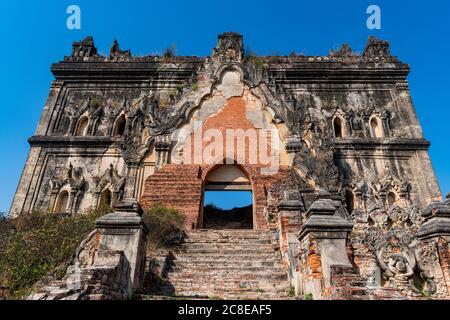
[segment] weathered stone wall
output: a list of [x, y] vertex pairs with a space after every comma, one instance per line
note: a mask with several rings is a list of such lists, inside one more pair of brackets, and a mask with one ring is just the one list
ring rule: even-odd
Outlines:
[[[12, 217], [34, 210], [80, 213], [89, 208], [103, 205], [114, 206], [124, 199], [137, 198], [146, 207], [156, 203], [177, 208], [187, 216], [186, 229], [202, 227], [203, 194], [207, 177], [223, 159], [238, 160], [236, 156], [218, 155], [195, 162], [197, 148], [187, 142], [196, 135], [198, 123], [223, 135], [227, 129], [254, 129], [258, 132], [271, 129], [281, 141], [276, 149], [271, 143], [268, 150], [278, 152], [275, 171], [263, 174], [268, 164], [249, 162], [250, 143], [244, 145], [245, 157], [240, 166], [248, 177], [254, 197], [254, 225], [256, 229], [269, 229], [277, 233], [285, 263], [299, 281], [297, 292], [323, 298], [351, 297], [353, 293], [343, 290], [346, 282], [355, 282], [356, 296], [375, 298], [402, 297], [418, 299], [428, 295], [438, 298], [449, 297], [448, 246], [443, 238], [447, 229], [436, 227], [447, 213], [440, 192], [428, 153], [430, 143], [424, 139], [411, 99], [407, 79], [410, 67], [392, 56], [387, 42], [370, 37], [362, 54], [353, 53], [347, 44], [325, 56], [264, 56], [244, 55], [242, 35], [226, 33], [219, 36], [218, 44], [209, 57], [134, 56], [114, 43], [109, 56], [99, 55], [91, 37], [73, 44], [72, 55], [51, 67], [55, 78], [35, 134], [29, 141], [31, 148], [11, 209]], [[351, 265], [335, 266], [329, 258], [334, 244], [338, 248], [334, 256], [347, 263], [346, 255]], [[325, 212], [311, 213], [317, 200], [328, 202]], [[201, 141], [201, 152], [213, 143]], [[299, 242], [291, 241], [302, 231]]]

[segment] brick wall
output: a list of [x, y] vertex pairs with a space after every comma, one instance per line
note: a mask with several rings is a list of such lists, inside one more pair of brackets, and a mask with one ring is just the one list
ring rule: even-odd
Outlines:
[[[140, 201], [143, 207], [147, 208], [154, 204], [159, 204], [177, 209], [184, 213], [187, 219], [185, 228], [191, 228], [193, 224], [201, 227], [201, 211], [203, 199], [204, 182], [208, 175], [220, 165], [208, 161], [200, 164], [168, 164], [147, 179], [144, 191]], [[258, 162], [253, 164], [248, 156], [250, 146], [258, 148], [258, 142], [245, 140], [245, 156], [244, 163], [236, 165], [248, 176], [251, 183], [254, 199], [255, 220], [257, 229], [267, 229], [270, 224], [264, 216], [264, 210], [266, 206], [273, 216], [277, 217], [277, 204], [281, 199], [283, 190], [294, 185], [291, 168], [282, 165], [276, 173], [269, 175], [263, 175], [261, 169], [267, 166]], [[223, 109], [206, 120], [203, 126], [203, 132], [209, 129], [218, 129], [225, 138], [227, 129], [256, 129], [246, 116], [246, 106], [243, 98], [237, 97], [229, 99]], [[191, 159], [194, 160], [194, 145], [191, 143]], [[235, 156], [237, 153], [237, 144], [235, 140]], [[272, 201], [268, 203], [269, 191]], [[204, 149], [209, 143], [203, 143]], [[190, 141], [194, 141], [193, 134]], [[270, 153], [270, 147], [266, 148]], [[221, 157], [220, 162], [225, 159]], [[271, 222], [276, 224], [276, 220]], [[226, 150], [224, 141], [224, 150]]]
[[200, 174], [200, 166], [196, 165], [183, 165], [167, 164], [153, 175], [146, 180], [144, 192], [140, 202], [144, 209], [150, 207], [155, 204], [159, 204], [168, 207], [180, 210], [186, 216], [186, 229], [192, 228], [192, 224], [198, 225], [199, 213], [202, 197], [202, 180]]

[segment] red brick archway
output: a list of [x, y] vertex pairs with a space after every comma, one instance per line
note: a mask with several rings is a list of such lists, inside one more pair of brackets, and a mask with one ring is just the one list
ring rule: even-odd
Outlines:
[[[222, 164], [200, 166], [196, 165], [176, 164], [167, 164], [153, 175], [148, 178], [145, 185], [145, 190], [140, 202], [144, 208], [149, 208], [154, 204], [158, 204], [177, 209], [185, 215], [186, 219], [186, 229], [197, 228], [201, 227], [202, 218], [201, 213], [203, 202], [203, 196], [205, 184], [205, 180], [209, 173]], [[238, 165], [248, 177], [251, 183], [252, 187], [254, 211], [254, 229], [268, 229], [268, 222], [264, 214], [264, 208], [269, 206], [268, 210], [276, 211], [276, 205], [277, 199], [273, 199], [274, 204], [268, 204], [267, 201], [268, 190], [280, 184], [292, 184], [290, 176], [291, 169], [285, 167], [281, 167], [278, 173], [273, 175], [261, 175], [258, 166], [248, 165]]]

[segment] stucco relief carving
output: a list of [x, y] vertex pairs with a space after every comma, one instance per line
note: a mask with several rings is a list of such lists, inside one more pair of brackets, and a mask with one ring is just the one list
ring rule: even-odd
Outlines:
[[400, 290], [408, 295], [419, 296], [430, 295], [438, 297], [445, 296], [447, 293], [445, 286], [445, 282], [442, 276], [435, 243], [431, 242], [421, 242], [416, 236], [420, 223], [416, 215], [421, 214], [415, 206], [406, 208], [393, 207], [388, 212], [378, 209], [372, 211], [367, 222], [363, 220], [356, 221], [370, 225], [364, 232], [364, 241], [373, 253], [382, 272], [382, 277], [384, 281], [384, 286], [395, 288]]
[[94, 176], [92, 179], [94, 182], [92, 193], [94, 194], [94, 201], [93, 205], [96, 206], [99, 204], [100, 195], [105, 189], [109, 189], [112, 195], [111, 205], [113, 205], [122, 198], [124, 192], [125, 184], [126, 179], [120, 175], [114, 165], [110, 164], [109, 168], [105, 172], [99, 176]]
[[377, 260], [383, 272], [383, 277], [387, 282], [387, 286], [393, 287], [401, 290], [404, 292], [411, 292], [415, 294], [427, 294], [431, 295], [436, 293], [437, 288], [434, 279], [423, 267], [427, 260], [426, 255], [422, 255], [417, 259], [415, 251], [416, 251], [417, 241], [403, 231], [393, 229], [377, 243], [375, 245]]
[[88, 186], [83, 174], [83, 169], [80, 167], [74, 167], [70, 161], [68, 166], [61, 170], [56, 170], [50, 180], [51, 192], [51, 202], [52, 206], [53, 206], [59, 194], [64, 190], [70, 194], [69, 201], [66, 206], [67, 213], [73, 213], [79, 210], [78, 206]]

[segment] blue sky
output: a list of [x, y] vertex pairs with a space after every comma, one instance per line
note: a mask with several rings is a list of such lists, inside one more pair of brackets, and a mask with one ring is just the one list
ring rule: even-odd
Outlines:
[[223, 209], [228, 210], [232, 209], [235, 207], [242, 207], [247, 206], [252, 204], [252, 192], [248, 191], [205, 191], [204, 203], [205, 205], [210, 204], [214, 204], [218, 206]]
[[[5, 0], [0, 2], [0, 29], [2, 45], [0, 52], [0, 59], [2, 74], [0, 81], [2, 95], [1, 106], [2, 124], [0, 128], [0, 145], [2, 152], [0, 159], [0, 211], [8, 211], [29, 149], [27, 140], [34, 132], [52, 80], [50, 65], [70, 54], [72, 42], [82, 39], [88, 34], [94, 36], [96, 45], [101, 53], [107, 53], [115, 37], [119, 40], [121, 47], [140, 55], [161, 52], [172, 43], [176, 45], [178, 55], [209, 55], [216, 42], [217, 33], [228, 31], [237, 31], [243, 34], [246, 45], [259, 54], [288, 53], [293, 52], [315, 55], [323, 55], [347, 41], [355, 51], [362, 51], [370, 33], [390, 41], [392, 53], [411, 65], [412, 70], [409, 79], [414, 104], [426, 137], [432, 142], [430, 154], [443, 194], [450, 192], [450, 111], [449, 106], [450, 66], [447, 61], [450, 53], [449, 28], [450, 2], [445, 0], [420, 2], [404, 1], [357, 0], [327, 1], [245, 1], [241, 0], [213, 1], [146, 1], [88, 0], [19, 1]], [[366, 28], [366, 8], [372, 4], [380, 5], [382, 12], [382, 29], [373, 31]], [[81, 7], [82, 30], [67, 30], [66, 25], [66, 8], [73, 3]]]

